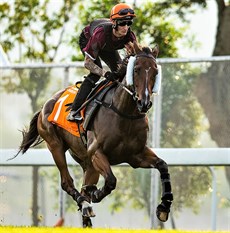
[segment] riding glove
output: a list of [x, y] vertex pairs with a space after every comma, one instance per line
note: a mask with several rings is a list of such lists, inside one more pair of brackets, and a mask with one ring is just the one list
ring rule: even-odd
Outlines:
[[104, 76], [107, 80], [112, 81], [114, 81], [118, 79], [119, 78], [115, 72], [113, 72], [107, 71]]

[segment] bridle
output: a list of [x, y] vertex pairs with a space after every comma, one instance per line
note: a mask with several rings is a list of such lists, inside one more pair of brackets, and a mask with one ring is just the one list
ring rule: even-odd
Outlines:
[[[126, 84], [122, 83], [124, 82], [114, 81], [114, 83], [115, 83], [123, 89], [129, 94], [133, 97], [133, 98], [136, 103], [138, 101], [138, 97], [136, 92], [134, 83], [133, 82], [133, 74], [135, 65], [137, 58], [142, 57], [143, 57], [154, 60], [155, 64], [156, 62], [156, 58], [151, 54], [141, 53], [134, 56], [130, 56], [129, 59], [129, 63], [128, 61], [126, 76], [131, 79], [127, 82], [127, 77], [126, 78]], [[113, 105], [113, 102], [109, 103], [107, 103], [103, 101], [93, 100], [98, 104], [103, 106], [106, 108], [110, 109], [122, 117], [125, 118], [132, 120], [140, 119], [145, 117], [146, 115], [146, 113], [139, 112], [137, 115], [128, 115], [122, 112]], [[147, 70], [146, 68], [146, 75], [148, 75], [148, 72], [151, 67], [150, 66]]]
[[[133, 79], [134, 75], [133, 74], [137, 58], [142, 57], [143, 57], [154, 60], [155, 64], [156, 63], [156, 59], [152, 54], [140, 53], [134, 56], [130, 56], [129, 61], [127, 66], [127, 70], [126, 77], [127, 84], [125, 86], [123, 83], [119, 83], [120, 86], [122, 86], [122, 88], [132, 96], [133, 96], [134, 101], [137, 101], [138, 99], [137, 93], [136, 93], [134, 84]], [[149, 68], [144, 71], [146, 71], [146, 75], [148, 75], [148, 71], [149, 71], [151, 67], [149, 67]], [[146, 79], [147, 81], [147, 78]]]

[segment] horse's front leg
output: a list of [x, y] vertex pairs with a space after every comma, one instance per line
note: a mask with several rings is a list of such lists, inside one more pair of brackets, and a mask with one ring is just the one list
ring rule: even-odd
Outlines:
[[173, 196], [171, 186], [170, 175], [168, 171], [168, 166], [166, 162], [158, 157], [157, 156], [150, 148], [146, 148], [145, 152], [142, 158], [142, 160], [140, 164], [140, 167], [145, 168], [156, 168], [160, 172], [160, 176], [162, 185], [162, 195], [161, 199], [162, 201], [158, 206], [156, 212], [158, 219], [163, 222], [167, 221], [170, 210], [171, 205], [173, 200]]
[[92, 157], [92, 164], [96, 172], [97, 172], [103, 176], [105, 180], [104, 186], [98, 190], [95, 185], [94, 188], [92, 185], [91, 196], [92, 202], [96, 203], [99, 202], [106, 196], [112, 192], [112, 190], [114, 190], [116, 186], [116, 178], [113, 173], [110, 166], [109, 162], [107, 158], [102, 152], [102, 151], [98, 149], [94, 154]]
[[92, 165], [93, 164], [91, 164], [87, 166], [87, 167], [84, 171], [84, 176], [83, 183], [81, 191], [81, 195], [85, 197], [87, 201], [88, 202], [83, 202], [82, 207], [82, 223], [83, 227], [92, 227], [91, 217], [95, 217], [92, 207], [89, 203], [91, 203], [91, 198], [92, 194], [96, 189], [97, 191], [96, 185], [98, 182], [99, 178], [99, 174]]

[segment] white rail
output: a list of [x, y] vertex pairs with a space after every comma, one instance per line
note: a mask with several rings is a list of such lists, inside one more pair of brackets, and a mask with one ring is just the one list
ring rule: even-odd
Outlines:
[[[219, 166], [230, 165], [230, 148], [170, 148], [157, 148], [153, 150], [159, 157], [163, 159], [171, 166]], [[50, 153], [47, 149], [31, 149], [27, 151], [24, 155], [19, 154], [15, 159], [7, 160], [11, 158], [18, 152], [14, 149], [0, 149], [0, 166], [51, 166], [55, 165], [52, 157]], [[71, 157], [67, 151], [67, 161], [69, 165], [76, 165], [76, 163]]]
[[[71, 68], [78, 67], [83, 68], [84, 66], [84, 62], [82, 61], [75, 61], [77, 62], [61, 63], [38, 63], [32, 64], [34, 63], [29, 64], [17, 63], [5, 65], [0, 67], [0, 69], [7, 69], [5, 70], [12, 69], [23, 69], [42, 68]], [[210, 57], [190, 58], [158, 58], [157, 61], [160, 64], [164, 64], [169, 63], [167, 64], [176, 63], [188, 63], [207, 62], [213, 62], [226, 61], [230, 61], [230, 56], [212, 56], [214, 57]]]

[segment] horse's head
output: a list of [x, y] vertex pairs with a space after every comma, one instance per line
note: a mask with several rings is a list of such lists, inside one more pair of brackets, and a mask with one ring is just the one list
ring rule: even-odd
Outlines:
[[129, 61], [127, 69], [126, 80], [127, 85], [132, 87], [132, 88], [135, 93], [135, 99], [137, 103], [138, 110], [142, 113], [146, 112], [151, 108], [152, 104], [151, 97], [154, 91], [154, 87], [156, 79], [158, 72], [158, 68], [156, 62], [156, 58], [159, 51], [158, 46], [151, 50], [149, 47], [145, 47], [141, 48], [134, 41], [135, 56], [129, 58]]

